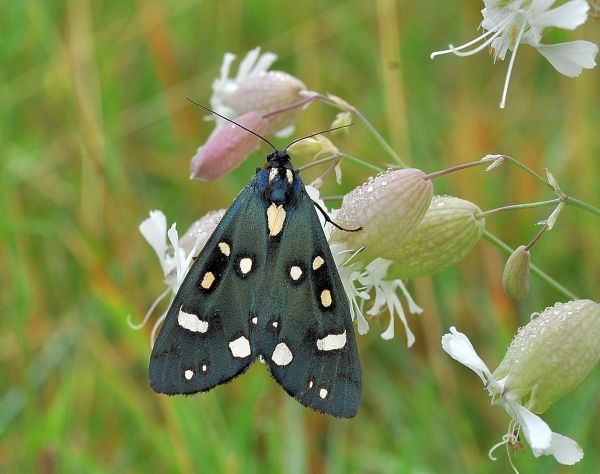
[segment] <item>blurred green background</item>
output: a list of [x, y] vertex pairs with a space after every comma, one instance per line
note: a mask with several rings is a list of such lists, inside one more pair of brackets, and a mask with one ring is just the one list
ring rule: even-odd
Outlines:
[[[511, 469], [501, 448], [496, 463], [487, 459], [487, 451], [505, 432], [509, 420], [501, 409], [492, 407], [476, 376], [441, 352], [440, 337], [453, 324], [469, 335], [483, 359], [495, 368], [516, 329], [534, 312], [565, 298], [536, 279], [526, 302], [517, 305], [502, 292], [501, 278], [505, 255], [483, 240], [463, 263], [434, 277], [415, 280], [410, 286], [424, 313], [409, 319], [418, 341], [408, 350], [399, 324], [394, 341], [380, 340], [387, 316], [359, 341], [364, 377], [364, 401], [355, 420], [332, 419], [306, 410], [282, 392], [259, 363], [232, 383], [200, 396], [170, 398], [153, 394], [146, 380], [150, 326], [136, 332], [125, 323], [128, 313], [138, 320], [163, 288], [162, 274], [154, 254], [136, 229], [151, 209], [162, 209], [181, 231], [209, 210], [227, 206], [263, 160], [263, 149], [230, 174], [210, 184], [189, 181], [189, 159], [213, 128], [186, 96], [207, 104], [224, 52], [244, 53], [257, 45], [280, 56], [274, 67], [297, 76], [312, 90], [335, 93], [360, 109], [408, 162], [428, 172], [496, 153], [510, 154], [539, 171], [550, 167], [566, 192], [600, 206], [600, 82], [597, 68], [577, 79], [562, 78], [531, 46], [520, 49], [505, 111], [497, 107], [508, 62], [494, 63], [485, 52], [471, 58], [441, 57], [431, 62], [429, 52], [472, 39], [481, 20], [479, 0], [274, 1], [88, 1], [3, 2], [0, 18], [1, 103], [0, 246], [0, 471], [5, 472], [280, 472], [505, 473]], [[598, 219], [571, 207], [533, 251], [533, 260], [579, 296], [597, 300], [600, 271]], [[584, 460], [573, 468], [561, 468], [552, 458], [534, 459], [530, 451], [514, 456], [521, 472], [596, 472], [600, 463], [600, 373], [597, 367], [577, 390], [554, 405], [544, 417], [554, 430], [577, 440], [585, 450]], [[553, 197], [548, 191], [514, 167], [505, 166], [489, 174], [475, 168], [435, 181], [436, 193], [452, 193], [475, 202], [483, 209]], [[514, 247], [531, 239], [548, 208], [491, 217], [487, 227]], [[381, 166], [392, 161], [362, 126], [355, 126], [348, 137], [334, 139], [342, 150]], [[295, 136], [326, 128], [337, 111], [323, 104], [314, 104], [301, 116]], [[597, 18], [572, 33], [550, 31], [550, 41], [585, 39], [600, 42]], [[368, 177], [362, 168], [346, 165], [342, 188], [328, 182], [324, 192], [340, 195]]]

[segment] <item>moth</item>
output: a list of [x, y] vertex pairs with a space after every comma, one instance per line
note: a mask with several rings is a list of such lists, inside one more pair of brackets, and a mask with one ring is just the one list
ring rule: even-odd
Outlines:
[[149, 365], [149, 381], [153, 391], [170, 395], [205, 392], [242, 374], [258, 358], [264, 361], [273, 377], [287, 393], [305, 406], [329, 415], [348, 418], [357, 415], [362, 390], [361, 369], [348, 300], [317, 213], [317, 208], [335, 225], [318, 205], [311, 200], [286, 150], [278, 150], [272, 145], [274, 150], [249, 184], [244, 187], [227, 211], [188, 272], [176, 295], [153, 347]]

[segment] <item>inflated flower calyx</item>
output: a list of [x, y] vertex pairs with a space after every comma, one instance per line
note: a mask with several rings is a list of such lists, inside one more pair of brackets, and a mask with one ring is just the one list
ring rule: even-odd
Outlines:
[[349, 249], [358, 249], [365, 245], [365, 250], [356, 256], [357, 260], [369, 262], [378, 257], [393, 260], [398, 247], [410, 231], [416, 227], [426, 213], [432, 198], [433, 188], [431, 181], [424, 179], [425, 175], [421, 170], [410, 168], [385, 172], [353, 190], [345, 196], [341, 207], [334, 217], [338, 224], [349, 229], [362, 227], [361, 231], [352, 233], [336, 230], [332, 235], [332, 241], [342, 243]]
[[[302, 100], [301, 92], [306, 90], [304, 83], [298, 79], [282, 71], [267, 71], [248, 79], [243, 83], [231, 94], [223, 98], [223, 104], [229, 107], [237, 113], [241, 114], [251, 111], [257, 111], [263, 114], [277, 110]], [[302, 112], [302, 108], [297, 108], [271, 116], [268, 120], [269, 126], [267, 134], [275, 133], [294, 124], [298, 115]]]
[[520, 300], [526, 297], [529, 292], [530, 256], [530, 252], [526, 246], [521, 245], [511, 254], [506, 263], [503, 275], [503, 285], [508, 295], [516, 300]]
[[511, 343], [503, 360], [493, 374], [498, 379], [505, 379], [505, 391], [510, 391], [523, 397], [528, 397], [527, 407], [534, 413], [542, 413], [553, 403], [576, 387], [597, 363], [600, 357], [600, 304], [590, 300], [577, 300], [566, 303], [557, 303], [542, 312], [519, 331]]
[[476, 217], [481, 210], [472, 202], [451, 196], [434, 196], [430, 206], [422, 220], [406, 237], [400, 244], [394, 247], [393, 255], [385, 256], [395, 262], [391, 273], [396, 277], [405, 279], [434, 274], [462, 260], [472, 249], [481, 238], [485, 225], [485, 219]]

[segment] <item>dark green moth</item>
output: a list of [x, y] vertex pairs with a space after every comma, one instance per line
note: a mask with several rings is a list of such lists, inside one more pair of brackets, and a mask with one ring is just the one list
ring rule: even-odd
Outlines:
[[277, 382], [300, 403], [317, 411], [339, 417], [354, 417], [360, 404], [362, 385], [360, 364], [348, 300], [315, 208], [286, 151], [276, 150], [267, 157], [266, 164], [240, 193], [225, 214], [191, 268], [174, 299], [153, 348], [149, 366], [149, 382], [154, 391], [170, 395], [195, 393], [209, 390], [236, 377], [259, 357], [264, 362]]

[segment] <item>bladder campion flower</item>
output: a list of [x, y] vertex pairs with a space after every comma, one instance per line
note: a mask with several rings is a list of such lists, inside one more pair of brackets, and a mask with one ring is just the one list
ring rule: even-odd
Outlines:
[[507, 446], [519, 443], [519, 435], [522, 431], [535, 456], [552, 455], [562, 464], [576, 464], [583, 456], [583, 450], [574, 440], [553, 432], [536, 413], [542, 413], [555, 401], [569, 392], [580, 383], [597, 363], [600, 356], [600, 304], [589, 300], [577, 300], [566, 303], [558, 303], [539, 314], [534, 313], [530, 322], [519, 331], [511, 343], [503, 360], [493, 374], [477, 354], [468, 338], [453, 327], [442, 338], [442, 347], [452, 357], [477, 373], [484, 383], [494, 405], [502, 406], [511, 417], [508, 430], [502, 441], [491, 450], [503, 444]]
[[583, 68], [590, 69], [596, 67], [595, 59], [599, 46], [589, 41], [574, 41], [548, 45], [541, 43], [542, 35], [545, 28], [554, 27], [573, 30], [582, 24], [587, 20], [589, 5], [585, 0], [571, 0], [554, 8], [555, 0], [484, 0], [485, 7], [482, 11], [483, 19], [481, 26], [485, 32], [475, 39], [457, 47], [450, 45], [449, 49], [431, 53], [431, 59], [438, 55], [452, 53], [458, 56], [470, 56], [488, 47], [492, 50], [494, 59], [504, 59], [508, 50], [512, 52], [499, 107], [504, 108], [509, 84], [518, 48], [522, 44], [529, 44], [538, 50], [560, 73], [569, 77], [579, 76]]

